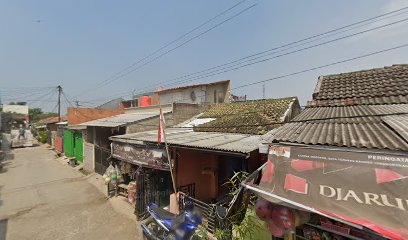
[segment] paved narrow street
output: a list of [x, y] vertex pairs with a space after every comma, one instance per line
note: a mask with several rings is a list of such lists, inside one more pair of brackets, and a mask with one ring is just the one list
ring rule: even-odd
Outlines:
[[13, 150], [10, 159], [3, 161], [0, 176], [0, 240], [5, 239], [10, 240], [39, 239], [43, 240], [52, 239], [140, 239], [141, 235], [134, 216], [119, 206], [124, 203], [123, 199], [106, 200], [105, 196], [94, 183], [99, 176], [93, 175], [87, 176], [67, 166], [63, 165], [54, 158], [54, 153], [43, 146], [18, 149]]

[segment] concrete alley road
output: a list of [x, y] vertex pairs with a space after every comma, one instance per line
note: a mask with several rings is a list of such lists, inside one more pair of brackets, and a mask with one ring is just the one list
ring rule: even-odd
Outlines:
[[0, 239], [15, 240], [36, 239], [40, 240], [73, 239], [99, 240], [104, 239], [141, 239], [141, 233], [134, 216], [129, 218], [129, 212], [114, 206], [114, 202], [106, 200], [105, 196], [95, 185], [90, 183], [91, 176], [86, 176], [67, 166], [64, 166], [54, 158], [54, 153], [42, 146], [38, 147], [15, 149], [11, 152], [15, 155], [2, 163], [3, 167], [0, 172]]

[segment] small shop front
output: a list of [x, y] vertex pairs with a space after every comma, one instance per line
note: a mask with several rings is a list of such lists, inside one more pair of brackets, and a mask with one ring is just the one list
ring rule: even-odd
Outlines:
[[[135, 207], [135, 214], [139, 220], [144, 219], [147, 215], [146, 207], [149, 202], [154, 202], [163, 207], [169, 206], [170, 196], [173, 192], [170, 170], [165, 149], [155, 146], [130, 144], [121, 142], [114, 142], [111, 144], [112, 152], [112, 166], [108, 167], [105, 177], [112, 179], [112, 175], [116, 174], [116, 181], [112, 181], [108, 188], [108, 193], [113, 190], [116, 195], [119, 194], [128, 197], [129, 203]], [[109, 174], [110, 170], [113, 174]]]
[[[348, 148], [332, 148], [286, 145], [270, 145], [268, 162], [246, 180], [245, 187], [260, 196], [255, 209], [258, 216], [265, 221], [269, 230], [274, 237], [283, 237], [291, 234], [301, 239], [408, 239], [408, 233], [408, 200], [408, 191], [406, 187], [408, 180], [408, 155], [400, 151], [360, 150]], [[260, 182], [253, 182], [258, 175]]]

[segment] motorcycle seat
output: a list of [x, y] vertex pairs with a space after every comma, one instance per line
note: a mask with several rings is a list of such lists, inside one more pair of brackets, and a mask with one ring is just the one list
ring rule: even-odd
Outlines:
[[151, 208], [151, 209], [159, 218], [166, 219], [171, 219], [176, 218], [177, 215], [176, 215], [161, 208], [157, 206], [153, 205], [149, 207]]

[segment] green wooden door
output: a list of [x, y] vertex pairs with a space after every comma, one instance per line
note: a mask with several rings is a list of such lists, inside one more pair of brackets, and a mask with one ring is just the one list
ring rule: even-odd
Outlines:
[[65, 156], [70, 157], [74, 157], [74, 136], [72, 131], [67, 129], [64, 132], [64, 143], [63, 141], [64, 152]]
[[74, 135], [74, 156], [78, 162], [83, 163], [83, 142], [82, 133], [78, 132], [75, 132]]

